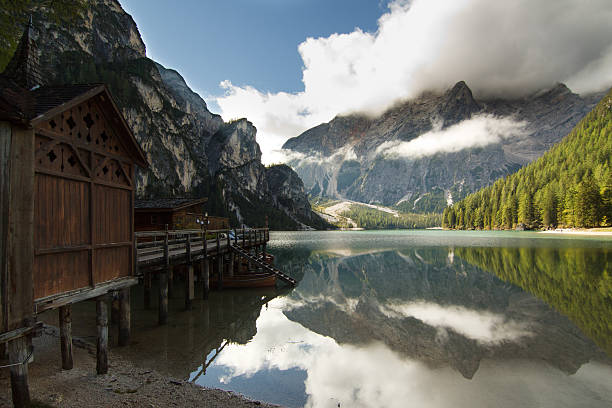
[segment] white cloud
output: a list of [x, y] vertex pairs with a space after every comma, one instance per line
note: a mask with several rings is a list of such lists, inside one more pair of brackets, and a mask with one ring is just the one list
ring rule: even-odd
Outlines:
[[228, 81], [221, 83], [226, 93], [216, 100], [225, 118], [247, 116], [257, 127], [264, 160], [269, 162], [270, 151], [280, 148], [284, 141], [317, 124], [331, 120], [336, 114], [364, 110], [378, 113], [398, 99], [416, 96], [424, 90], [447, 88], [464, 79], [477, 95], [521, 95], [565, 81], [576, 92], [600, 90], [612, 84], [612, 48], [609, 43], [612, 33], [612, 3], [608, 0], [522, 0], [502, 1], [480, 0], [396, 0], [379, 20], [377, 32], [369, 33], [357, 29], [351, 33], [335, 34], [325, 38], [308, 38], [297, 47], [304, 64], [303, 75], [304, 91], [296, 93], [265, 93], [251, 87], [235, 86]]
[[452, 153], [468, 148], [481, 147], [500, 142], [504, 139], [521, 137], [526, 134], [527, 122], [516, 121], [511, 118], [498, 118], [491, 115], [480, 115], [444, 129], [435, 126], [432, 130], [410, 141], [391, 141], [382, 143], [375, 151], [379, 154], [395, 158], [400, 157], [413, 158], [432, 155], [439, 152]]
[[398, 303], [381, 306], [381, 312], [390, 317], [413, 317], [431, 326], [440, 328], [449, 329], [484, 344], [491, 344], [506, 341], [515, 341], [523, 337], [532, 336], [526, 324], [509, 319], [504, 316], [487, 311], [471, 310], [461, 306], [445, 306], [427, 302], [412, 302], [410, 303]]

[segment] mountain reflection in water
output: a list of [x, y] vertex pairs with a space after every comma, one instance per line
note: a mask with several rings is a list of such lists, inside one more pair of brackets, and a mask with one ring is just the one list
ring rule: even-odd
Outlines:
[[542, 239], [533, 234], [410, 232], [398, 233], [274, 233], [269, 247], [280, 267], [301, 279], [297, 288], [287, 294], [275, 294], [252, 304], [257, 310], [236, 307], [236, 296], [248, 297], [249, 291], [220, 292], [211, 298], [209, 316], [227, 313], [233, 303], [233, 317], [218, 319], [208, 347], [192, 346], [206, 337], [201, 326], [187, 330], [188, 324], [166, 335], [174, 340], [175, 336], [191, 337], [178, 358], [169, 353], [166, 362], [169, 372], [189, 373], [188, 378], [196, 383], [240, 392], [250, 397], [290, 406], [326, 407], [337, 406], [505, 407], [526, 406], [551, 407], [577, 406], [608, 407], [612, 402], [612, 367], [609, 356], [612, 295], [609, 270], [612, 241]]

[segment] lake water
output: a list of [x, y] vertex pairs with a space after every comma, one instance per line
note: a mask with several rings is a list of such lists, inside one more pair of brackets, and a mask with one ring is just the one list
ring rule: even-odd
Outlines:
[[156, 311], [141, 310], [136, 288], [134, 294], [133, 345], [115, 350], [140, 364], [200, 385], [235, 391], [252, 398], [294, 407], [611, 407], [612, 399], [612, 240], [571, 236], [554, 236], [525, 232], [384, 231], [336, 232], [272, 232], [268, 250], [275, 255], [277, 265], [300, 281], [294, 290], [239, 290], [212, 292], [209, 301], [196, 300], [193, 312], [182, 311], [182, 290], [171, 300], [169, 326], [156, 327]]

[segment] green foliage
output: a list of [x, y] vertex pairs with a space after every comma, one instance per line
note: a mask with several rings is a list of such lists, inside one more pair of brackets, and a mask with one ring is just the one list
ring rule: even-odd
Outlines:
[[447, 204], [446, 198], [444, 190], [435, 187], [432, 191], [424, 194], [415, 203], [411, 201], [404, 201], [393, 207], [401, 212], [408, 213], [414, 212], [419, 213], [442, 213]]
[[432, 227], [439, 227], [442, 222], [442, 215], [434, 213], [425, 214], [407, 213], [399, 213], [398, 216], [376, 209], [360, 205], [351, 205], [350, 210], [342, 213], [342, 215], [353, 220], [359, 228], [372, 229], [396, 229], [401, 228], [420, 229]]
[[492, 185], [468, 196], [445, 210], [443, 214], [444, 227], [459, 229], [511, 229], [519, 226], [527, 229], [555, 227], [595, 227], [612, 225], [612, 174], [611, 169], [612, 147], [612, 92], [610, 92], [565, 138], [539, 159], [511, 175], [497, 181]]
[[471, 248], [455, 248], [455, 254], [470, 263], [494, 274], [506, 281], [519, 286], [546, 302], [568, 317], [612, 357], [612, 276], [612, 250], [606, 249], [578, 248]]

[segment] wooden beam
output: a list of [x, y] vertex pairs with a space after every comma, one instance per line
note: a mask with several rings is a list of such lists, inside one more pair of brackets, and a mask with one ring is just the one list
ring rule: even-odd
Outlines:
[[54, 309], [68, 304], [75, 303], [101, 296], [110, 291], [117, 290], [138, 284], [138, 279], [135, 277], [127, 277], [104, 283], [92, 288], [81, 289], [64, 294], [58, 295], [54, 295], [50, 297], [42, 298], [36, 300], [35, 307], [38, 314], [45, 310]]
[[72, 329], [71, 305], [67, 305], [59, 308], [60, 339], [61, 343], [61, 347], [62, 369], [69, 370], [73, 368], [72, 334], [71, 327]]
[[99, 375], [108, 373], [108, 316], [107, 305], [104, 296], [96, 298], [96, 309], [97, 331], [98, 335], [97, 340], [97, 351], [96, 355], [97, 359], [96, 367], [96, 371]]
[[131, 333], [131, 312], [130, 308], [131, 304], [130, 299], [130, 288], [123, 288], [119, 293], [119, 335], [118, 342], [119, 346], [125, 346], [129, 344]]

